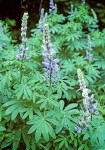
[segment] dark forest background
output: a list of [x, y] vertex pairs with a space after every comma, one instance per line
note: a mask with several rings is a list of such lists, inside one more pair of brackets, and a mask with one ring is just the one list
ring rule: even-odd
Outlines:
[[[40, 16], [40, 12], [41, 8], [44, 8], [46, 12], [47, 12], [49, 8], [49, 4], [50, 0], [0, 0], [0, 20], [5, 20], [8, 24], [12, 25], [12, 31], [14, 35], [14, 38], [16, 38], [17, 34], [19, 31], [21, 24], [21, 19], [24, 11], [28, 11], [29, 15], [29, 19], [28, 26], [29, 30], [34, 27], [35, 27], [35, 25], [38, 21]], [[101, 29], [105, 27], [105, 0], [86, 0], [86, 4], [90, 7], [94, 9], [97, 15], [99, 21], [99, 25], [100, 29]], [[66, 14], [70, 9], [70, 5], [73, 4], [75, 5], [82, 2], [82, 0], [55, 0], [54, 3], [56, 3], [58, 8], [58, 13], [62, 13], [66, 15]], [[16, 23], [14, 24], [10, 24], [12, 23], [8, 20], [15, 20]]]

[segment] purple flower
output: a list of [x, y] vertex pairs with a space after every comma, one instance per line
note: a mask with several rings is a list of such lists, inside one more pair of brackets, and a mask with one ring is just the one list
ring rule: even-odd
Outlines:
[[5, 42], [3, 42], [2, 45], [2, 47], [6, 47], [7, 43]]
[[17, 54], [16, 56], [18, 60], [21, 60], [23, 58], [23, 54]]
[[78, 128], [76, 128], [80, 131], [79, 127], [80, 129], [81, 127], [81, 131], [85, 129], [85, 130], [89, 128], [88, 124], [91, 120], [91, 115], [93, 114], [97, 115], [95, 114], [99, 114], [98, 113], [97, 103], [94, 101], [94, 97], [93, 93], [91, 96], [90, 94], [90, 90], [86, 87], [86, 83], [85, 82], [84, 77], [80, 69], [77, 70], [78, 76], [78, 77], [80, 85], [80, 90], [82, 91], [83, 101], [83, 108], [84, 112], [83, 110], [83, 115], [80, 121], [81, 122], [77, 124]]
[[81, 133], [82, 129], [78, 126], [76, 126], [74, 130], [78, 133]]
[[24, 45], [21, 45], [19, 49], [20, 51], [24, 52], [26, 49]]
[[43, 66], [44, 76], [43, 75], [44, 80], [48, 81], [49, 83], [50, 81], [50, 87], [51, 85], [54, 86], [56, 85], [56, 81], [60, 80], [59, 79], [58, 75], [57, 74], [59, 70], [59, 64], [58, 66], [59, 60], [58, 58], [54, 58], [54, 56], [56, 53], [52, 47], [51, 41], [50, 38], [50, 33], [48, 24], [46, 24], [48, 23], [44, 24], [43, 35], [43, 43], [42, 47], [43, 51], [42, 55], [43, 57], [43, 63], [42, 61]]
[[44, 20], [45, 22], [44, 15], [44, 9], [42, 8], [41, 10], [39, 22], [38, 27], [39, 32], [42, 32], [43, 30]]
[[29, 59], [28, 54], [27, 56], [26, 52], [28, 49], [28, 47], [26, 45], [27, 39], [26, 35], [27, 27], [28, 13], [24, 13], [22, 20], [21, 34], [22, 40], [22, 45], [21, 43], [19, 50], [22, 52], [16, 55], [16, 56], [18, 60], [20, 60], [24, 58], [25, 59]]
[[49, 11], [50, 14], [54, 13], [55, 9], [55, 6], [53, 0], [50, 0]]

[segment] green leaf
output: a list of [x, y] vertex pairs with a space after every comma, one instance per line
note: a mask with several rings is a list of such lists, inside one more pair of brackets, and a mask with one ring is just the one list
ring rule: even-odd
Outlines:
[[3, 103], [3, 107], [6, 107], [16, 103], [18, 103], [18, 101], [16, 100], [13, 100], [9, 101], [4, 104]]
[[77, 147], [77, 143], [78, 145], [76, 138], [74, 141], [74, 146]]
[[[103, 129], [103, 126], [98, 127], [94, 134], [92, 135], [91, 139], [93, 139], [95, 141], [96, 140], [97, 141], [97, 139], [101, 146], [103, 146], [105, 142], [105, 136], [104, 135], [105, 135], [105, 124]], [[94, 138], [94, 139], [93, 138]]]
[[32, 138], [31, 146], [31, 150], [37, 150], [36, 147], [36, 143], [33, 141], [36, 141]]
[[90, 138], [91, 135], [90, 135], [87, 131], [83, 137], [83, 139], [84, 141]]
[[57, 91], [58, 97], [61, 98], [62, 96], [62, 89], [59, 87], [58, 86]]
[[65, 143], [64, 139], [59, 145], [59, 149], [61, 149]]
[[[33, 126], [29, 129], [28, 134], [30, 134], [36, 130], [37, 128], [36, 124], [33, 124], [35, 125], [31, 125]], [[40, 122], [39, 121], [39, 123], [40, 123]]]
[[32, 96], [32, 92], [29, 86], [27, 86], [27, 89], [26, 87], [28, 95], [31, 97]]
[[7, 140], [9, 139], [7, 139], [3, 140], [3, 141], [0, 146], [2, 147], [0, 148], [7, 148], [10, 144], [11, 146], [12, 140], [13, 139]]
[[33, 118], [33, 111], [32, 107], [25, 109], [26, 112], [24, 114], [22, 118], [24, 119], [29, 116], [29, 120], [32, 120]]
[[65, 142], [65, 147], [68, 148], [68, 143], [66, 139]]
[[63, 110], [64, 106], [64, 101], [62, 100], [59, 102], [60, 110]]
[[40, 126], [39, 124], [39, 129], [38, 127], [35, 133], [35, 137], [37, 143], [40, 139], [41, 137], [41, 131]]
[[13, 105], [8, 108], [7, 109], [5, 112], [6, 116], [7, 115], [11, 113], [19, 107], [19, 104], [15, 104]]
[[19, 146], [19, 142], [21, 138], [21, 130], [19, 130], [15, 132], [15, 137], [13, 142], [12, 147], [13, 150], [17, 150], [18, 146]]
[[6, 128], [0, 125], [0, 131], [6, 131]]
[[25, 145], [26, 143], [27, 150], [30, 150], [30, 139], [28, 135], [27, 134], [27, 130], [25, 129], [23, 130], [22, 131], [22, 135]]
[[84, 144], [82, 145], [77, 149], [80, 150], [84, 150], [85, 145]]
[[[40, 109], [42, 109], [47, 105], [47, 101], [43, 100], [43, 102], [40, 106]], [[40, 100], [39, 99], [39, 101], [40, 101]]]
[[18, 106], [12, 113], [11, 116], [11, 120], [14, 120], [17, 116], [20, 110]]
[[99, 60], [96, 62], [95, 62], [94, 66], [98, 67], [98, 69], [102, 69], [100, 68], [105, 69], [105, 60], [100, 58], [100, 60]]
[[16, 93], [17, 99], [20, 99], [24, 92], [24, 87], [23, 87], [18, 91], [20, 92]]
[[49, 131], [48, 127], [48, 123], [45, 121], [43, 121], [41, 131], [43, 136], [46, 141], [50, 140], [49, 139], [49, 136], [48, 131], [49, 133], [48, 129]]
[[47, 144], [45, 148], [47, 149], [45, 150], [50, 150], [52, 146], [52, 143], [50, 142], [48, 143]]
[[74, 103], [67, 105], [64, 110], [65, 111], [69, 111], [69, 110], [74, 108], [78, 106], [78, 104], [77, 103]]
[[47, 122], [49, 133], [51, 136], [52, 137], [55, 139], [56, 137], [55, 133], [53, 129], [49, 123]]
[[1, 104], [0, 109], [0, 122], [2, 119], [3, 113], [3, 109]]

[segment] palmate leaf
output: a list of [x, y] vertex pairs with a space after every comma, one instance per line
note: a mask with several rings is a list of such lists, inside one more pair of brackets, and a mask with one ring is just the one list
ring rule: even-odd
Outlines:
[[40, 126], [41, 127], [39, 123], [39, 126], [36, 131], [35, 134], [36, 143], [37, 142], [40, 140], [42, 132], [41, 134]]
[[0, 146], [2, 146], [0, 148], [2, 149], [6, 148], [11, 145], [12, 141], [12, 138], [10, 137], [5, 139], [4, 139], [1, 144]]
[[17, 116], [19, 113], [22, 113], [20, 112], [24, 110], [24, 106], [21, 104], [22, 103], [17, 100], [12, 100], [7, 102], [2, 106], [4, 107], [8, 107], [5, 112], [5, 115], [7, 115], [11, 114], [11, 120], [14, 120]]
[[40, 113], [42, 112], [37, 111], [37, 115], [34, 115], [34, 116], [33, 120], [28, 121], [27, 124], [31, 124], [29, 125], [33, 124], [30, 129], [29, 128], [28, 134], [30, 134], [34, 132], [35, 132], [35, 138], [37, 142], [42, 138], [43, 135], [43, 138], [46, 140], [44, 141], [49, 141], [49, 136], [52, 136], [50, 137], [55, 138], [56, 137], [53, 127], [52, 129], [52, 125], [50, 124], [53, 124], [49, 122], [49, 118], [51, 118], [51, 114], [47, 119], [47, 116], [42, 116], [44, 115]]
[[65, 149], [68, 149], [69, 145], [69, 142], [68, 137], [70, 136], [65, 136], [67, 137], [60, 135], [54, 142], [55, 144], [56, 142], [58, 146], [59, 144], [59, 149], [62, 149], [60, 148], [65, 147]]
[[18, 101], [16, 100], [13, 100], [9, 101], [4, 104], [3, 103], [3, 107], [7, 107], [14, 104], [18, 103]]
[[54, 139], [55, 137], [55, 135], [53, 129], [49, 123], [45, 120], [42, 120], [42, 118], [38, 121], [36, 122], [38, 123], [36, 123], [29, 129], [28, 134], [30, 134], [35, 131], [36, 131], [35, 134], [35, 138], [37, 142], [38, 142], [41, 137], [42, 134], [44, 138], [47, 142], [49, 139], [49, 135], [51, 135]]
[[10, 108], [9, 106], [5, 112], [6, 115], [10, 114], [15, 110], [17, 110], [15, 109], [19, 107], [19, 103], [16, 104], [10, 106]]
[[92, 134], [91, 138], [91, 142], [94, 142], [95, 144], [95, 142], [99, 143], [100, 147], [101, 147], [105, 146], [105, 122], [103, 125], [97, 126], [97, 128], [93, 134]]
[[6, 128], [4, 126], [0, 125], [0, 133], [2, 131], [6, 131]]
[[51, 29], [50, 27], [50, 32], [54, 34], [59, 32], [59, 31], [61, 28], [62, 27], [58, 25], [54, 25], [54, 27], [53, 25]]
[[61, 82], [57, 85], [56, 89], [58, 97], [59, 98], [61, 98], [63, 96], [68, 99], [69, 97], [68, 92], [66, 92], [70, 89], [73, 89], [73, 87], [71, 87], [71, 83], [68, 78], [69, 77], [65, 76], [59, 81]]
[[73, 71], [76, 70], [76, 69], [72, 61], [73, 60], [68, 59], [68, 60], [63, 61], [61, 65], [62, 70], [60, 70], [66, 74], [64, 75], [67, 75]]
[[56, 116], [58, 119], [60, 123], [60, 127], [59, 124], [56, 129], [57, 134], [63, 127], [64, 127], [73, 129], [75, 125], [76, 120], [75, 115], [78, 115], [79, 113], [78, 109], [76, 109], [76, 108], [78, 104], [76, 103], [69, 104], [68, 106], [64, 107], [64, 102], [62, 99], [59, 103], [59, 110], [57, 110], [56, 115]]
[[49, 90], [46, 94], [46, 96], [42, 95], [44, 96], [40, 96], [40, 100], [39, 100], [35, 103], [40, 104], [40, 109], [42, 109], [46, 106], [49, 105], [47, 106], [51, 106], [55, 107], [53, 106], [57, 107], [58, 105], [57, 98], [59, 97], [55, 94], [52, 94]]
[[97, 69], [96, 67], [91, 64], [89, 64], [85, 66], [86, 70], [88, 70], [88, 76], [89, 76], [95, 80], [98, 78], [100, 78], [100, 73]]
[[77, 103], [74, 103], [67, 105], [64, 110], [65, 112], [70, 110], [78, 106], [78, 104]]
[[23, 116], [22, 119], [24, 119], [29, 116], [30, 121], [32, 118], [33, 120], [33, 110], [31, 106], [30, 108], [26, 108], [25, 111], [26, 111]]
[[93, 132], [92, 130], [91, 132], [90, 141], [91, 139], [91, 144], [94, 145], [95, 148], [95, 144], [96, 145], [101, 148], [101, 147], [105, 148], [105, 122], [102, 116], [98, 115], [98, 116], [93, 115], [92, 118], [92, 122], [91, 123], [94, 128]]
[[69, 44], [67, 42], [68, 47], [67, 45], [67, 49], [72, 51], [75, 50], [79, 51], [80, 50], [84, 49], [85, 45], [84, 47], [85, 41], [81, 39], [78, 41], [79, 40], [74, 40], [73, 42]]
[[100, 58], [100, 60], [99, 60], [96, 62], [95, 62], [94, 66], [98, 67], [98, 69], [102, 69], [100, 68], [105, 69], [105, 60]]
[[77, 107], [79, 105], [76, 103], [72, 103], [68, 105], [64, 108], [64, 101], [62, 99], [59, 103], [60, 109], [62, 112], [63, 113], [68, 112], [66, 113], [70, 113], [70, 109], [71, 111], [72, 109]]
[[20, 111], [20, 109], [21, 109], [19, 105], [18, 106], [11, 114], [11, 120], [14, 120], [17, 116]]
[[18, 130], [15, 132], [15, 136], [12, 144], [12, 148], [13, 150], [17, 150], [18, 146], [19, 146], [19, 142], [21, 138], [21, 130]]
[[82, 37], [82, 32], [80, 31], [74, 31], [76, 32], [71, 32], [71, 34], [70, 34], [66, 37], [67, 41], [70, 41], [68, 42], [72, 41], [79, 40], [80, 37]]
[[30, 150], [30, 136], [27, 135], [27, 129], [25, 127], [22, 131], [22, 135], [25, 145], [26, 143], [27, 150]]
[[22, 83], [20, 84], [15, 86], [16, 90], [15, 89], [15, 93], [17, 97], [17, 99], [20, 99], [22, 96], [25, 97], [28, 101], [32, 95], [32, 91], [30, 87], [24, 83]]

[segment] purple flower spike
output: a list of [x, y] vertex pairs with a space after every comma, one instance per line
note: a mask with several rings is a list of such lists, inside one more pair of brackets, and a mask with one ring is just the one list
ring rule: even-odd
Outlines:
[[21, 31], [22, 45], [21, 43], [19, 50], [22, 52], [16, 56], [18, 60], [20, 60], [24, 58], [25, 59], [29, 59], [28, 54], [27, 56], [26, 52], [28, 49], [28, 47], [26, 45], [27, 39], [26, 35], [27, 29], [27, 23], [28, 17], [28, 13], [24, 13], [22, 20], [22, 24]]
[[55, 6], [53, 0], [50, 0], [49, 12], [50, 14], [54, 13], [55, 9]]
[[44, 17], [44, 9], [42, 8], [41, 10], [39, 22], [38, 27], [39, 32], [42, 32], [43, 30], [44, 20], [45, 22]]
[[90, 90], [86, 87], [86, 83], [85, 82], [84, 77], [80, 69], [77, 70], [77, 71], [80, 87], [81, 92], [82, 90], [83, 102], [83, 109], [84, 107], [83, 115], [80, 122], [79, 122], [76, 127], [77, 131], [76, 129], [77, 133], [79, 130], [79, 132], [83, 130], [87, 130], [89, 127], [88, 123], [91, 121], [91, 116], [92, 114], [96, 115], [98, 114], [98, 110], [97, 106], [98, 107], [96, 102], [94, 101], [94, 97], [93, 93], [91, 96], [90, 94]]
[[58, 78], [57, 74], [60, 69], [59, 68], [58, 62], [59, 64], [59, 59], [57, 58], [54, 59], [54, 55], [57, 53], [53, 50], [50, 38], [50, 34], [49, 27], [47, 23], [44, 24], [43, 35], [43, 43], [42, 47], [43, 51], [42, 55], [43, 57], [43, 63], [42, 61], [43, 67], [43, 71], [45, 72], [43, 77], [44, 79], [45, 80], [49, 82], [50, 82], [50, 86], [55, 86], [57, 81], [59, 80], [59, 76]]

